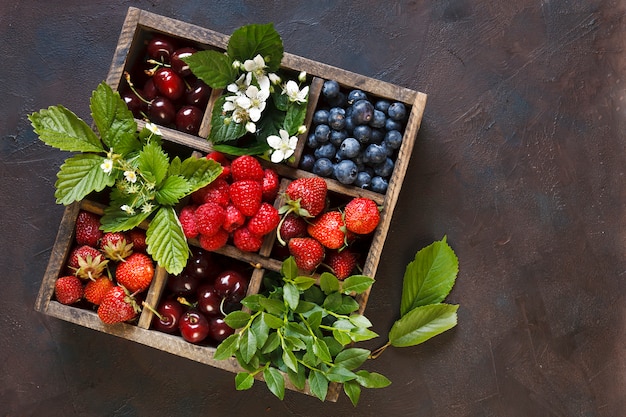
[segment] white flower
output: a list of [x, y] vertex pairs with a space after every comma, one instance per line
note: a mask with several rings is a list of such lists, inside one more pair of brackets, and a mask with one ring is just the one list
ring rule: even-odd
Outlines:
[[299, 73], [298, 80], [302, 82], [306, 81], [306, 77], [307, 75], [306, 71], [302, 71]]
[[281, 77], [274, 73], [270, 73], [268, 76], [272, 84], [277, 85], [281, 83]]
[[246, 130], [251, 133], [255, 133], [256, 131], [256, 125], [255, 123], [250, 121], [251, 122], [247, 122], [245, 126]]
[[251, 60], [246, 60], [243, 65], [244, 69], [248, 72], [254, 73], [262, 76], [265, 72], [265, 66], [266, 68], [265, 62], [262, 56], [258, 54]]
[[149, 213], [154, 209], [154, 205], [151, 203], [147, 202], [142, 205], [141, 210], [144, 213]]
[[112, 172], [113, 166], [113, 160], [111, 159], [105, 159], [101, 165], [100, 164], [100, 168], [105, 172], [103, 173], [109, 174]]
[[125, 204], [121, 206], [120, 209], [130, 215], [133, 215], [135, 212], [133, 208], [128, 205]]
[[283, 89], [283, 93], [287, 95], [290, 101], [300, 103], [306, 102], [308, 94], [309, 88], [310, 87], [306, 86], [301, 90], [299, 88], [297, 83], [293, 80], [289, 80], [286, 84]]
[[264, 109], [266, 105], [266, 101], [269, 97], [269, 89], [259, 89], [255, 86], [250, 86], [246, 91], [246, 95], [250, 101], [250, 105], [248, 109], [248, 112], [252, 121], [255, 122], [259, 120]]
[[161, 136], [162, 134], [159, 128], [156, 124], [152, 123], [148, 122], [150, 123], [146, 123], [145, 127], [154, 134]]
[[298, 134], [304, 134], [307, 130], [306, 126], [304, 125], [300, 125], [297, 130]]
[[131, 183], [135, 183], [137, 181], [137, 177], [135, 172], [130, 170], [128, 170], [124, 172], [124, 175], [127, 181]]
[[279, 135], [281, 136], [271, 135], [267, 137], [267, 142], [274, 150], [271, 155], [271, 162], [278, 163], [288, 158], [295, 153], [294, 152], [297, 145], [297, 138], [294, 136], [289, 137], [289, 135], [287, 131], [283, 129], [279, 129]]
[[245, 74], [243, 74], [234, 82], [236, 83], [232, 83], [227, 86], [227, 91], [231, 92], [232, 93], [240, 93], [246, 90], [246, 89], [250, 83], [249, 82]]
[[232, 63], [232, 67], [235, 69], [239, 69], [241, 66], [242, 65], [240, 61], [238, 60], [234, 60]]

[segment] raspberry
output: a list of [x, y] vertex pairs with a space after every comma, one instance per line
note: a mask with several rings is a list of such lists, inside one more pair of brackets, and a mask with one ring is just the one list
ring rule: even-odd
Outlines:
[[248, 223], [248, 228], [250, 232], [259, 236], [263, 236], [269, 233], [275, 229], [280, 221], [280, 216], [277, 209], [269, 203], [264, 202], [255, 215], [251, 217]]
[[273, 202], [277, 196], [279, 189], [279, 177], [277, 173], [272, 169], [268, 168], [264, 170], [264, 176], [262, 180], [263, 200], [269, 202]]
[[218, 178], [206, 186], [194, 192], [191, 196], [193, 201], [198, 205], [209, 202], [213, 202], [218, 204], [223, 207], [227, 206], [229, 202], [229, 183], [224, 179]]
[[208, 251], [214, 251], [219, 249], [226, 245], [229, 237], [229, 233], [223, 229], [219, 229], [213, 236], [200, 235], [199, 240], [200, 246], [204, 249]]
[[210, 202], [200, 205], [195, 211], [194, 215], [198, 233], [208, 236], [211, 236], [217, 233], [221, 228], [225, 218], [225, 209], [216, 203]]
[[238, 157], [231, 162], [231, 176], [234, 182], [244, 180], [251, 180], [259, 182], [262, 182], [265, 174], [263, 168], [257, 159], [249, 155], [243, 155]]
[[236, 247], [241, 250], [247, 252], [257, 252], [261, 247], [263, 242], [262, 237], [254, 234], [245, 226], [237, 229], [233, 234], [233, 242]]
[[243, 225], [246, 219], [239, 209], [232, 204], [229, 204], [226, 208], [226, 216], [222, 228], [228, 232], [232, 232]]
[[260, 182], [249, 180], [240, 180], [242, 181], [237, 181], [231, 184], [230, 189], [230, 196], [232, 204], [239, 209], [244, 216], [251, 217], [259, 210], [262, 200], [262, 187]]
[[190, 205], [183, 207], [179, 215], [179, 219], [184, 233], [187, 238], [190, 239], [197, 237], [198, 233], [197, 225], [196, 224], [195, 213], [197, 206], [193, 205]]

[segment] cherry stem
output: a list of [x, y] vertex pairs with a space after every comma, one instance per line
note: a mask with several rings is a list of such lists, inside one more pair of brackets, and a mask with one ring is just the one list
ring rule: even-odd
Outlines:
[[163, 321], [163, 316], [156, 311], [152, 306], [145, 301], [142, 301], [142, 306], [144, 306], [146, 308], [159, 318], [159, 320]]
[[151, 104], [151, 101], [149, 101], [142, 97], [136, 89], [134, 85], [131, 81], [131, 76], [129, 75], [131, 74], [126, 71], [124, 71], [124, 77], [130, 88], [137, 97], [142, 101], [147, 104]]

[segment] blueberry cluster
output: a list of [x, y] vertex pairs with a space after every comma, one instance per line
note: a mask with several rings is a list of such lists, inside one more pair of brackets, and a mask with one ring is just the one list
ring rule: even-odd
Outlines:
[[336, 81], [328, 80], [323, 83], [321, 102], [313, 116], [312, 125], [306, 143], [308, 151], [302, 157], [300, 168], [322, 177], [333, 178], [344, 184], [353, 185], [380, 193], [385, 193], [395, 164], [395, 156], [401, 144], [408, 111], [404, 103], [391, 101], [384, 99], [372, 99], [359, 88], [344, 92]]

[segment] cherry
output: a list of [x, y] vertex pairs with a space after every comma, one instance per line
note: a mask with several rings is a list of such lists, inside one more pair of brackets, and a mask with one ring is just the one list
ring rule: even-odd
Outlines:
[[175, 123], [177, 129], [183, 132], [194, 135], [198, 133], [203, 116], [203, 112], [197, 107], [188, 105], [180, 108], [176, 114]]
[[219, 316], [217, 317], [213, 317], [209, 319], [209, 335], [214, 341], [220, 342], [226, 339], [226, 338], [231, 335], [236, 331], [226, 324], [223, 317]]
[[170, 64], [172, 69], [181, 76], [184, 77], [191, 75], [191, 71], [188, 64], [182, 59], [193, 55], [197, 50], [192, 47], [182, 47], [173, 52], [170, 59]]
[[191, 308], [182, 315], [179, 324], [179, 329], [183, 338], [190, 343], [200, 343], [208, 336], [210, 329], [209, 323], [205, 316], [195, 309]]
[[200, 312], [208, 316], [214, 316], [221, 315], [222, 296], [219, 295], [212, 284], [203, 284], [198, 288], [197, 292], [198, 308]]
[[235, 270], [230, 269], [222, 272], [215, 278], [214, 286], [217, 293], [230, 302], [237, 303], [245, 297], [248, 285], [248, 281], [242, 274]]
[[195, 106], [202, 109], [206, 107], [211, 93], [211, 88], [205, 83], [201, 80], [197, 78], [193, 77], [187, 81], [188, 85], [184, 95], [185, 100], [187, 104]]
[[154, 99], [155, 98], [159, 95], [159, 91], [157, 90], [153, 80], [154, 79], [150, 78], [144, 83], [143, 87], [142, 96], [144, 99], [149, 101]]
[[168, 125], [174, 121], [176, 113], [175, 107], [171, 101], [164, 97], [158, 96], [151, 101], [148, 107], [149, 115], [150, 120], [155, 123], [163, 125]]
[[154, 74], [152, 78], [156, 88], [162, 95], [172, 100], [177, 100], [182, 96], [185, 91], [185, 85], [183, 79], [173, 69], [165, 67], [160, 67]]
[[133, 114], [134, 117], [138, 118], [142, 117], [142, 112], [146, 110], [147, 105], [134, 91], [130, 90], [126, 90], [120, 95], [126, 104], [128, 108]]
[[149, 57], [158, 61], [166, 63], [170, 61], [170, 58], [173, 53], [175, 49], [174, 41], [168, 37], [162, 36], [156, 36], [150, 40], [147, 45], [147, 52]]
[[212, 281], [217, 274], [219, 267], [211, 252], [203, 249], [194, 247], [192, 250], [192, 254], [185, 268], [185, 273], [192, 277], [209, 281]]
[[195, 294], [197, 290], [200, 285], [202, 279], [197, 276], [192, 276], [184, 271], [178, 275], [170, 275], [167, 280], [167, 287], [174, 295], [181, 296], [189, 296]]
[[155, 314], [152, 321], [153, 328], [159, 331], [167, 333], [173, 333], [178, 331], [180, 319], [183, 313], [183, 307], [178, 301], [171, 299], [160, 301], [156, 310], [160, 317]]

